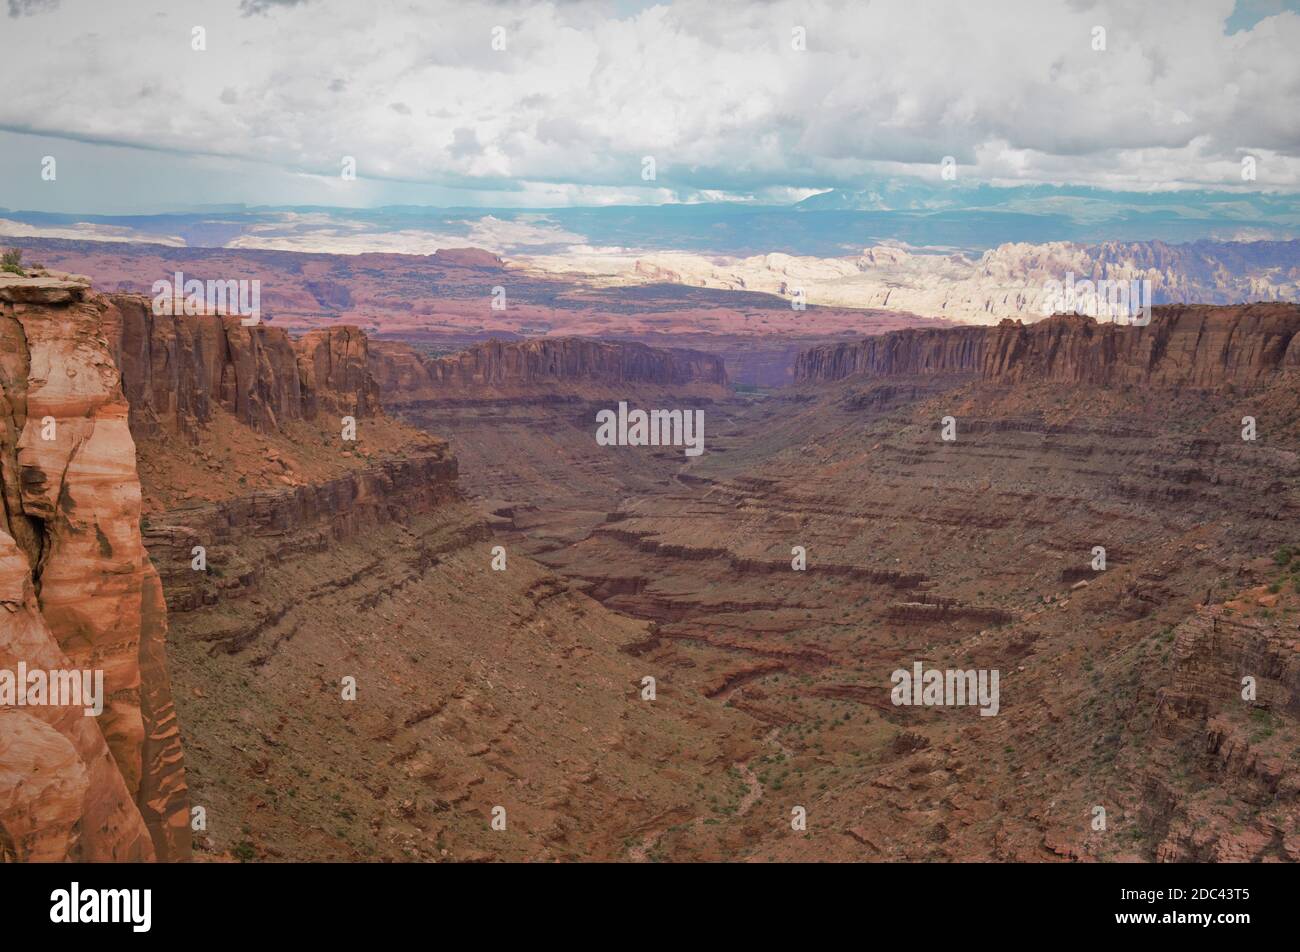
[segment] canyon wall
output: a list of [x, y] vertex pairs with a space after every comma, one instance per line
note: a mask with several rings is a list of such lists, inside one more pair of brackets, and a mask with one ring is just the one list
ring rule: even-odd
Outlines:
[[[280, 490], [264, 491], [233, 499], [154, 514], [144, 529], [148, 545], [161, 573], [170, 613], [193, 611], [255, 588], [262, 566], [238, 557], [239, 546], [257, 543], [277, 562], [295, 554], [326, 551], [332, 546], [391, 523], [403, 524], [460, 498], [456, 459], [443, 442], [435, 451], [405, 459], [390, 459], [321, 483]], [[201, 545], [239, 567], [219, 575], [190, 569], [193, 546]], [[237, 643], [255, 635], [255, 631], [232, 635]]]
[[275, 430], [283, 420], [309, 419], [326, 410], [366, 417], [379, 413], [379, 392], [366, 370], [369, 361], [366, 337], [355, 327], [344, 325], [312, 331], [295, 341], [282, 329], [268, 326], [242, 327], [239, 317], [214, 315], [154, 315], [147, 297], [120, 294], [108, 296], [112, 306], [106, 313], [106, 333], [112, 355], [121, 370], [123, 388], [129, 402], [131, 429], [138, 435], [156, 435], [163, 430], [193, 435], [196, 427], [211, 422], [214, 406], [221, 406], [246, 425], [260, 431]]
[[[135, 335], [116, 335], [137, 358], [124, 366], [124, 387], [139, 398], [139, 425], [163, 433], [137, 440], [145, 491], [144, 537], [163, 580], [173, 635], [168, 649], [187, 732], [191, 786], [211, 825], [193, 838], [198, 856], [266, 860], [438, 860], [619, 858], [648, 822], [685, 812], [696, 797], [721, 797], [731, 745], [716, 727], [679, 752], [677, 738], [733, 715], [690, 695], [658, 708], [634, 703], [629, 691], [646, 665], [620, 649], [646, 638], [646, 623], [613, 614], [512, 546], [508, 571], [493, 571], [492, 522], [460, 499], [457, 461], [446, 442], [379, 413], [348, 440], [326, 413], [308, 426], [313, 401], [356, 400], [378, 388], [365, 363], [374, 359], [359, 332], [315, 332], [292, 344], [301, 389], [294, 392], [288, 355], [279, 334], [262, 327], [254, 344], [266, 358], [273, 415], [242, 414], [240, 403], [209, 389], [203, 420], [180, 422], [167, 398], [173, 370], [184, 366], [181, 391], [202, 379], [195, 367], [226, 343], [207, 347], [206, 330], [242, 337], [240, 327], [199, 318], [157, 322], [140, 313]], [[505, 389], [538, 382], [510, 412], [548, 416], [547, 394], [569, 381], [683, 379], [677, 364], [637, 363], [635, 350], [574, 344], [542, 367], [517, 362], [481, 375]], [[483, 821], [495, 804], [508, 804], [512, 824], [503, 837]], [[447, 370], [449, 392], [472, 396], [479, 383]], [[573, 479], [551, 435], [539, 455]], [[255, 468], [276, 474], [268, 489], [243, 478]], [[490, 368], [521, 359], [519, 350], [487, 357]], [[356, 704], [337, 689], [343, 676], [356, 679]], [[398, 347], [407, 367], [425, 372], [412, 351]], [[457, 427], [457, 448], [474, 442], [475, 433]], [[517, 464], [528, 468], [529, 445], [512, 450]], [[193, 441], [170, 438], [174, 430], [193, 425]], [[196, 545], [205, 551], [203, 571], [192, 565]], [[511, 445], [498, 431], [489, 437], [496, 447]], [[439, 407], [438, 433], [450, 422]], [[585, 429], [583, 444], [601, 453]]]
[[544, 338], [519, 341], [489, 341], [452, 356], [429, 358], [400, 343], [378, 342], [370, 344], [370, 366], [386, 403], [412, 402], [471, 395], [479, 391], [511, 391], [536, 385], [621, 386], [641, 384], [722, 391], [728, 381], [722, 357], [693, 350], [655, 348], [632, 342], [605, 342], [581, 338]]
[[16, 860], [178, 860], [190, 855], [189, 805], [179, 733], [165, 661], [167, 621], [159, 578], [143, 545], [140, 528], [141, 494], [127, 404], [105, 330], [121, 319], [112, 302], [91, 292], [85, 279], [46, 274], [0, 279], [0, 480], [4, 487], [0, 531], [0, 667], [14, 672], [19, 662], [44, 670], [102, 671], [104, 706], [98, 718], [83, 715], [83, 705], [16, 706], [0, 711], [0, 854]]
[[[214, 434], [211, 426], [220, 414], [271, 439], [258, 445], [256, 465], [278, 472], [289, 455], [301, 449], [302, 433], [284, 433], [287, 422], [350, 414], [362, 419], [380, 417], [379, 387], [370, 369], [374, 362], [365, 333], [348, 324], [313, 330], [294, 340], [282, 329], [267, 326], [243, 327], [238, 318], [213, 315], [155, 315], [146, 297], [110, 294], [102, 325], [129, 403], [131, 430], [140, 439], [171, 433], [187, 434], [196, 445], [175, 451], [167, 441], [146, 440], [142, 445], [142, 463], [147, 467], [205, 452]], [[277, 558], [295, 551], [318, 551], [387, 522], [401, 522], [459, 497], [456, 460], [445, 441], [426, 437], [420, 445], [405, 446], [400, 457], [368, 457], [359, 465], [327, 475], [299, 473], [307, 482], [283, 490], [229, 486], [224, 498], [148, 514], [145, 531], [164, 582], [168, 608], [175, 613], [214, 603], [222, 589], [247, 587], [250, 575], [224, 579], [190, 569], [192, 546], [229, 546], [255, 538], [277, 540]], [[338, 461], [352, 455], [347, 445], [339, 445]], [[178, 479], [177, 471], [163, 468], [166, 478]]]
[[996, 326], [929, 330], [902, 330], [856, 342], [816, 347], [800, 353], [796, 365], [797, 383], [833, 381], [856, 375], [882, 376], [942, 374], [966, 374], [1005, 384], [1033, 380], [1100, 385], [1143, 385], [1213, 389], [1229, 385], [1249, 389], [1261, 386], [1279, 372], [1300, 368], [1300, 305], [1266, 303], [1227, 307], [1176, 305], [1153, 308], [1151, 323], [1144, 327], [1122, 326], [1076, 315], [1060, 315], [1031, 325], [1005, 320]]
[[[0, 707], [0, 861], [175, 861], [191, 856], [190, 798], [167, 666], [169, 611], [177, 640], [239, 651], [273, 628], [288, 606], [265, 607], [262, 588], [268, 562], [331, 558], [339, 546], [386, 532], [399, 545], [413, 519], [427, 519], [459, 500], [456, 460], [446, 443], [383, 418], [364, 333], [347, 325], [315, 330], [294, 341], [278, 327], [242, 327], [238, 318], [212, 315], [158, 316], [139, 295], [96, 295], [84, 278], [38, 272], [0, 282], [0, 669], [102, 669], [105, 683], [103, 715], [86, 718], [81, 705]], [[142, 502], [141, 472], [157, 484], [204, 489], [199, 499], [166, 511]], [[448, 528], [444, 545], [462, 546], [485, 536], [485, 523], [467, 519]], [[279, 473], [285, 488], [257, 489], [235, 477], [246, 464]], [[411, 544], [397, 562], [427, 570], [439, 554]], [[362, 420], [356, 440], [339, 442], [336, 417], [349, 413]], [[231, 610], [239, 621], [211, 633], [205, 628], [214, 610]], [[191, 563], [196, 544], [212, 559], [209, 570], [195, 571]], [[186, 690], [208, 696], [191, 670]], [[347, 578], [378, 571], [371, 565], [344, 573]]]
[[378, 385], [369, 370], [370, 362], [367, 337], [360, 329], [345, 324], [324, 329], [311, 330], [293, 343], [307, 403], [305, 415], [310, 417], [319, 412], [329, 412], [335, 415], [347, 413], [360, 418], [376, 416], [380, 411], [380, 397]]

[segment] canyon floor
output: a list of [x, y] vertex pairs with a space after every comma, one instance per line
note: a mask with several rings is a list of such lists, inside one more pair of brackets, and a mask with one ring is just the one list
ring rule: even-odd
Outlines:
[[[1291, 564], [1273, 557], [1300, 539], [1299, 404], [1293, 383], [1252, 399], [1050, 384], [995, 385], [966, 377], [903, 376], [693, 401], [705, 411], [707, 452], [692, 460], [678, 448], [598, 448], [590, 421], [618, 397], [660, 407], [669, 394], [649, 391], [404, 404], [392, 411], [402, 422], [449, 440], [468, 499], [313, 551], [238, 544], [240, 559], [257, 564], [257, 594], [193, 625], [173, 615], [173, 667], [195, 798], [242, 822], [208, 837], [212, 851], [248, 858], [735, 860], [1300, 860], [1295, 676], [1300, 595]], [[926, 667], [1000, 670], [1001, 711], [893, 706], [889, 674], [920, 660]], [[335, 682], [341, 670], [358, 671], [365, 703], [338, 705]], [[1239, 420], [1249, 410], [1273, 422], [1268, 440], [1242, 442]], [[1262, 705], [1239, 699], [1243, 673], [1260, 679]], [[939, 440], [940, 419], [957, 419], [957, 440]], [[504, 833], [489, 825], [498, 805], [510, 819]], [[507, 552], [505, 571], [490, 569], [495, 545]], [[791, 568], [796, 545], [806, 550], [807, 569]], [[1094, 546], [1106, 548], [1106, 569], [1094, 570]], [[644, 677], [655, 678], [655, 700], [642, 697]], [[791, 828], [801, 806], [807, 829]]]
[[[1277, 638], [1283, 646], [1260, 670], [1295, 665], [1297, 592], [1271, 554], [1297, 537], [1295, 449], [1243, 444], [1238, 433], [1241, 406], [1081, 387], [990, 387], [976, 382], [907, 378], [724, 402], [707, 408], [708, 453], [693, 461], [670, 449], [603, 452], [590, 443], [588, 406], [557, 414], [531, 407], [405, 412], [406, 419], [453, 435], [466, 483], [494, 518], [495, 532], [614, 611], [650, 624], [646, 637], [623, 647], [657, 681], [745, 715], [746, 738], [757, 750], [737, 771], [752, 786], [740, 811], [719, 814], [701, 803], [693, 815], [650, 831], [656, 855], [677, 859], [1012, 859], [1297, 858], [1294, 792], [1275, 793], [1296, 779], [1294, 710], [1225, 704], [1238, 678], [1212, 685], [1215, 725], [1178, 717], [1175, 697], [1211, 690], [1190, 674], [1221, 646], [1204, 644], [1207, 625]], [[983, 718], [972, 709], [894, 707], [889, 698], [889, 674], [916, 661], [935, 668], [1000, 668], [1003, 700], [999, 716]], [[1292, 448], [1298, 409], [1293, 389], [1270, 418], [1288, 420]], [[951, 413], [960, 423], [955, 442], [939, 441], [939, 420]], [[806, 808], [808, 831], [791, 832], [791, 810]], [[1091, 830], [1096, 806], [1108, 811], [1107, 833]], [[792, 570], [793, 547], [807, 550], [807, 570]], [[1107, 549], [1106, 570], [1092, 570], [1094, 546]]]

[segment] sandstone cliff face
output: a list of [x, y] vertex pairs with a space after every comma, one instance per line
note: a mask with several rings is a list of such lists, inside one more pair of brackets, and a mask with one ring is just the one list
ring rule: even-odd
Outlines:
[[675, 387], [725, 388], [727, 381], [723, 360], [715, 355], [689, 350], [655, 348], [632, 342], [604, 342], [580, 338], [546, 338], [521, 341], [488, 341], [459, 354], [430, 359], [399, 343], [376, 343], [371, 345], [371, 368], [386, 404], [469, 396], [477, 392], [518, 390], [538, 385], [590, 385], [614, 387], [641, 384]]
[[1127, 327], [1067, 314], [1029, 325], [1007, 320], [995, 327], [899, 331], [853, 343], [814, 348], [799, 354], [796, 369], [797, 382], [825, 382], [861, 374], [870, 376], [964, 374], [1007, 383], [1031, 380], [1102, 385], [1145, 385], [1213, 389], [1230, 385], [1248, 390], [1265, 384], [1277, 373], [1300, 368], [1300, 305], [1265, 303], [1232, 308], [1178, 305], [1154, 308], [1149, 326]]
[[987, 343], [988, 330], [984, 328], [956, 328], [949, 330], [902, 330], [858, 341], [819, 346], [801, 352], [796, 359], [795, 383], [828, 382], [858, 375], [885, 376], [941, 373], [954, 374], [976, 374], [980, 372]]
[[318, 412], [328, 412], [366, 417], [374, 416], [380, 412], [379, 388], [369, 369], [369, 354], [367, 336], [358, 328], [345, 325], [311, 331], [293, 343], [307, 404], [305, 416], [312, 417]]
[[[0, 708], [0, 861], [61, 861], [71, 859], [94, 861], [141, 861], [155, 858], [156, 853], [142, 814], [100, 727], [79, 708], [68, 706], [32, 706], [20, 708]], [[13, 672], [21, 661], [34, 670], [71, 669], [74, 665], [43, 617], [29, 561], [9, 534], [0, 529], [0, 612], [0, 668]], [[138, 759], [138, 751], [118, 743], [129, 759]]]
[[192, 435], [196, 427], [210, 422], [214, 406], [222, 406], [244, 424], [260, 431], [276, 430], [282, 421], [314, 418], [320, 411], [373, 417], [379, 410], [377, 387], [366, 372], [368, 357], [366, 337], [356, 328], [343, 325], [311, 332], [298, 341], [291, 340], [284, 330], [263, 325], [244, 328], [237, 317], [210, 315], [154, 316], [148, 299], [137, 295], [110, 295], [112, 306], [105, 314], [106, 331], [113, 357], [121, 369], [122, 385], [130, 405], [130, 423], [136, 435], [156, 435], [164, 430]]
[[80, 708], [26, 707], [0, 715], [0, 838], [6, 853], [17, 859], [182, 859], [189, 853], [189, 810], [180, 742], [165, 665], [166, 618], [159, 579], [144, 549], [140, 531], [140, 488], [126, 402], [103, 327], [112, 324], [114, 307], [79, 281], [36, 276], [0, 284], [0, 475], [3, 479], [3, 522], [0, 526], [0, 665], [103, 671], [105, 702], [99, 718], [84, 717]]

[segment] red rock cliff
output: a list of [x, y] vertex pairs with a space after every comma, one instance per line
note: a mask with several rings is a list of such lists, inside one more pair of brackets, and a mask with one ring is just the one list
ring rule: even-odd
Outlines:
[[506, 391], [540, 385], [592, 384], [610, 386], [649, 384], [670, 387], [725, 388], [727, 380], [723, 359], [715, 355], [684, 349], [661, 349], [633, 342], [608, 342], [572, 337], [508, 341], [491, 340], [459, 354], [429, 359], [402, 343], [372, 342], [370, 365], [386, 404], [469, 395], [477, 391]]
[[796, 361], [797, 382], [832, 381], [855, 375], [965, 374], [1008, 383], [1031, 380], [1108, 385], [1138, 384], [1165, 387], [1217, 388], [1228, 384], [1247, 389], [1261, 386], [1280, 371], [1300, 368], [1300, 306], [1281, 302], [1235, 306], [1172, 305], [1154, 308], [1150, 325], [1141, 328], [1098, 323], [1089, 317], [1062, 315], [1028, 325], [1007, 320], [994, 327], [967, 327], [942, 330], [902, 330], [852, 343], [821, 346], [802, 352]]
[[132, 432], [150, 436], [164, 429], [187, 434], [211, 420], [213, 405], [222, 405], [246, 425], [263, 431], [276, 429], [285, 420], [314, 418], [319, 411], [373, 417], [379, 410], [378, 389], [367, 371], [369, 361], [366, 337], [358, 328], [343, 325], [312, 331], [296, 342], [283, 330], [265, 325], [243, 327], [236, 316], [154, 316], [148, 299], [137, 295], [111, 295], [106, 329], [112, 354], [122, 372], [122, 385], [130, 404]]
[[369, 417], [380, 413], [379, 388], [369, 369], [369, 347], [366, 335], [358, 328], [346, 324], [325, 329], [312, 330], [293, 343], [307, 403], [307, 417], [323, 412]]
[[13, 671], [21, 661], [30, 668], [103, 671], [105, 701], [102, 715], [87, 718], [79, 706], [23, 706], [0, 710], [0, 855], [19, 860], [177, 860], [190, 855], [189, 806], [179, 734], [164, 657], [167, 622], [159, 578], [143, 546], [140, 527], [141, 496], [127, 406], [105, 331], [122, 319], [110, 301], [92, 293], [84, 282], [45, 276], [0, 279], [0, 482], [3, 486], [0, 526], [0, 667]]

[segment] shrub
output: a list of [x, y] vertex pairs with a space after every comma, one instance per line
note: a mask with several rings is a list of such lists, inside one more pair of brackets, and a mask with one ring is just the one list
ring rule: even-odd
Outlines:
[[25, 274], [21, 264], [22, 250], [17, 248], [10, 248], [0, 253], [0, 270], [10, 273], [21, 275]]

